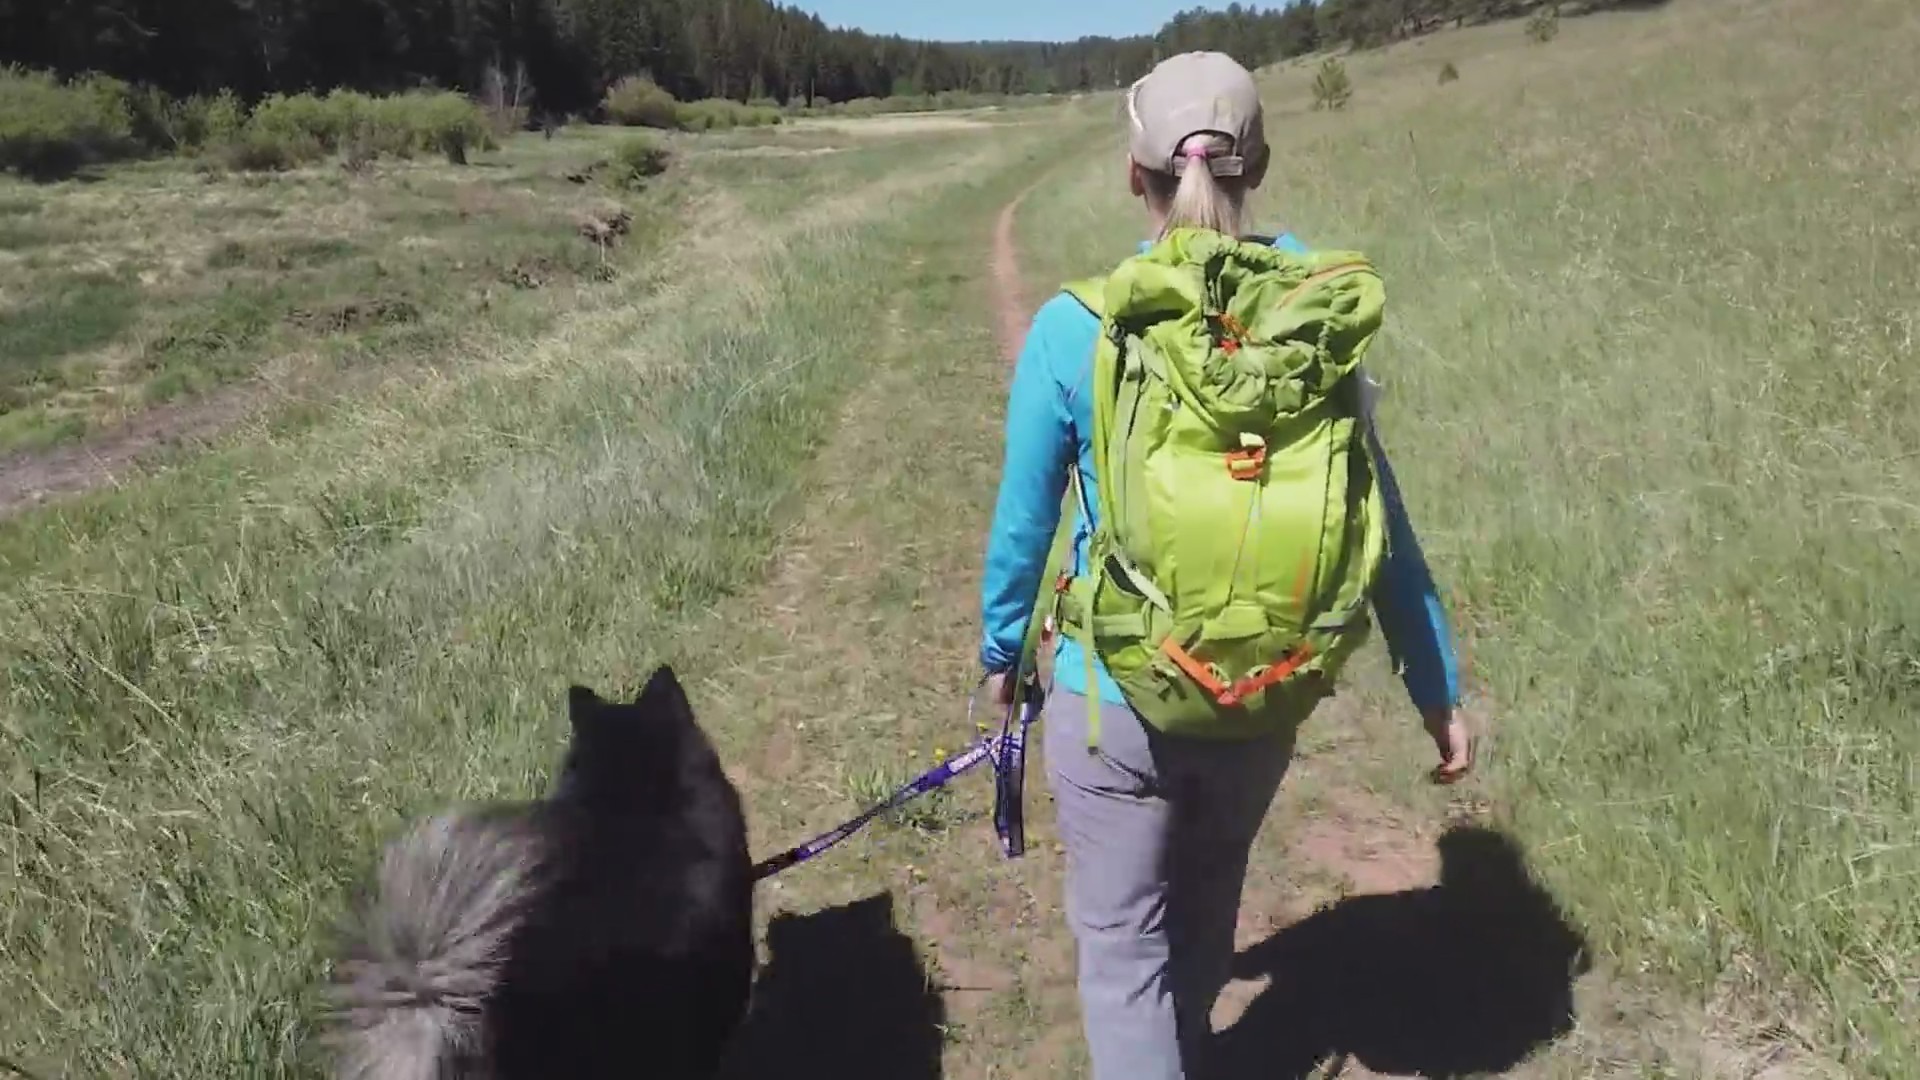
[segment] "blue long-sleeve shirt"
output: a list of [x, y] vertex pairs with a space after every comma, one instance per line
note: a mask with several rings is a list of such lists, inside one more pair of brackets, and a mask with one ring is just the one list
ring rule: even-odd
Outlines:
[[[1070, 463], [1077, 461], [1086, 496], [1086, 508], [1074, 507], [1073, 574], [1084, 574], [1092, 528], [1087, 516], [1098, 512], [1098, 480], [1093, 469], [1091, 379], [1098, 319], [1064, 292], [1050, 300], [1036, 315], [1015, 368], [1006, 420], [1003, 470], [985, 562], [982, 602], [984, 631], [980, 659], [988, 673], [1005, 672], [1017, 662], [1068, 484]], [[1457, 667], [1446, 615], [1372, 422], [1366, 425], [1376, 458], [1387, 512], [1388, 552], [1371, 602], [1411, 700], [1422, 710], [1459, 704]], [[1086, 695], [1084, 655], [1072, 635], [1057, 637], [1054, 676], [1059, 687]], [[1120, 690], [1097, 659], [1094, 665], [1101, 700], [1124, 706]], [[1294, 251], [1305, 251], [1291, 235], [1281, 235], [1275, 245]]]

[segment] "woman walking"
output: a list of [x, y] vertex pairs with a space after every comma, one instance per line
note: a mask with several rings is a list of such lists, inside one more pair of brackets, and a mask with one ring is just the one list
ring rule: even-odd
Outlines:
[[[1217, 52], [1170, 57], [1129, 90], [1127, 185], [1143, 206], [1150, 236], [1125, 288], [1068, 290], [1038, 311], [1018, 360], [1007, 409], [1005, 458], [983, 581], [983, 663], [996, 698], [1008, 702], [1030, 622], [1069, 483], [1076, 495], [1066, 612], [1046, 708], [1045, 755], [1067, 857], [1067, 910], [1078, 948], [1079, 997], [1096, 1080], [1193, 1080], [1211, 1037], [1209, 1012], [1229, 976], [1237, 915], [1250, 848], [1293, 754], [1294, 731], [1360, 639], [1371, 607], [1441, 758], [1436, 780], [1456, 781], [1472, 764], [1447, 621], [1371, 422], [1371, 395], [1357, 359], [1369, 338], [1370, 268], [1354, 262], [1320, 265], [1291, 235], [1245, 245], [1245, 197], [1264, 180], [1270, 157], [1253, 76]], [[1143, 297], [1192, 301], [1183, 323], [1128, 335], [1112, 307], [1133, 303], [1170, 318]], [[1238, 448], [1215, 449], [1187, 423], [1223, 424], [1254, 408], [1263, 436], [1242, 424]], [[1270, 388], [1262, 411], [1196, 385], [1201, 373]], [[1110, 404], [1121, 370], [1131, 382], [1130, 410]], [[1251, 566], [1262, 551], [1286, 553], [1285, 568]], [[1291, 643], [1285, 656], [1247, 659], [1275, 641]], [[1338, 490], [1347, 501], [1321, 513], [1321, 493]], [[1322, 469], [1299, 484], [1300, 461]], [[1318, 457], [1285, 456], [1310, 442]], [[1163, 545], [1150, 567], [1140, 547]], [[1197, 602], [1209, 618], [1182, 621]], [[1297, 518], [1310, 537], [1285, 534]], [[1121, 423], [1128, 438], [1102, 442]]]

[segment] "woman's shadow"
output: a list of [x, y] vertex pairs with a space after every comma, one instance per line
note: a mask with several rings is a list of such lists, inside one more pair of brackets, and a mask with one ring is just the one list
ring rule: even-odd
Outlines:
[[769, 958], [756, 980], [750, 1011], [721, 1073], [722, 1080], [755, 1080], [773, 1076], [796, 1080], [940, 1080], [945, 1016], [943, 1001], [932, 985], [911, 938], [897, 930], [891, 895], [882, 893], [850, 904], [805, 915], [778, 915], [770, 922], [767, 938]]
[[1234, 974], [1240, 978], [1271, 977], [1272, 982], [1233, 1026], [1217, 1036], [1213, 1072], [1222, 1080], [1299, 1080], [1329, 1058], [1347, 1056], [1374, 1072], [1442, 1078], [1504, 1072], [1573, 1029], [1573, 983], [1591, 967], [1586, 943], [1545, 889], [1535, 882], [1517, 845], [1504, 834], [1475, 826], [1450, 830], [1439, 842], [1441, 881], [1433, 888], [1344, 899], [1238, 955]]

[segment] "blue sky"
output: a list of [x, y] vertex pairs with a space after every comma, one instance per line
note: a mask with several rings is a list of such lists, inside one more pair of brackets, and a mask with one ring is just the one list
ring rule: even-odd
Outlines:
[[798, 0], [795, 6], [817, 13], [826, 23], [927, 40], [1069, 40], [1087, 35], [1126, 36], [1154, 32], [1178, 11], [1195, 6], [1195, 0]]

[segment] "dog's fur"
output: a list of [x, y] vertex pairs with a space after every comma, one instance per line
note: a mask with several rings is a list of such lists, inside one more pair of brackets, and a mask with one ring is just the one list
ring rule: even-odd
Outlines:
[[445, 814], [424, 820], [386, 850], [371, 896], [338, 966], [335, 990], [341, 1001], [337, 1074], [343, 1080], [518, 1080], [533, 1077], [710, 1078], [747, 1007], [754, 965], [751, 868], [741, 804], [670, 668], [662, 667], [633, 705], [611, 704], [583, 687], [570, 691], [572, 738], [557, 787], [545, 801]]

